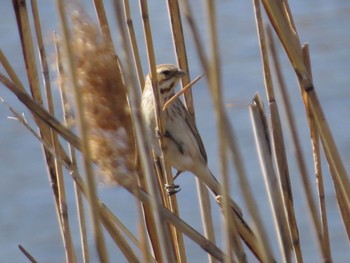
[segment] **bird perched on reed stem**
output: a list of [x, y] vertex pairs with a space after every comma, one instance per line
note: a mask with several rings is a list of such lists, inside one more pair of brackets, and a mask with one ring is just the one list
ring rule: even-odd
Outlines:
[[[178, 171], [175, 177], [184, 171], [189, 171], [198, 177], [206, 185], [216, 198], [220, 195], [220, 187], [219, 183], [210, 170], [207, 164], [207, 155], [201, 138], [196, 126], [193, 118], [187, 110], [180, 99], [178, 98], [165, 109], [165, 132], [162, 136], [167, 140], [167, 144], [166, 152], [170, 165]], [[173, 64], [162, 64], [157, 66], [157, 76], [158, 87], [160, 91], [160, 103], [162, 107], [171, 97], [175, 95], [175, 89], [178, 82], [186, 73]], [[148, 74], [146, 77], [145, 85], [142, 96], [141, 111], [151, 136], [152, 140], [152, 145], [157, 155], [160, 155], [160, 149], [157, 136], [155, 114], [155, 103], [150, 75]], [[178, 186], [171, 186], [167, 188], [169, 193], [176, 193]], [[232, 205], [237, 213], [241, 214], [240, 208], [232, 200]]]
[[[165, 115], [165, 131], [162, 135], [166, 141], [166, 149], [167, 157], [171, 166], [179, 171], [176, 176], [183, 171], [189, 171], [198, 177], [209, 189], [218, 201], [221, 194], [221, 188], [219, 183], [211, 172], [207, 164], [207, 155], [202, 141], [193, 118], [187, 110], [180, 99], [176, 98], [164, 111]], [[158, 102], [162, 108], [164, 104], [175, 95], [175, 89], [178, 82], [186, 73], [173, 64], [163, 64], [157, 66], [157, 80], [160, 93], [160, 97]], [[159, 157], [161, 151], [159, 146], [158, 135], [156, 131], [155, 108], [155, 104], [152, 85], [150, 75], [147, 75], [142, 96], [141, 109], [144, 120], [152, 139], [152, 145], [155, 152]], [[235, 216], [238, 231], [244, 241], [260, 261], [264, 259], [264, 254], [261, 249], [261, 244], [259, 244], [253, 232], [243, 218], [240, 207], [232, 200], [230, 200], [231, 206]], [[176, 193], [176, 188], [169, 188]], [[276, 262], [272, 257], [270, 262]]]

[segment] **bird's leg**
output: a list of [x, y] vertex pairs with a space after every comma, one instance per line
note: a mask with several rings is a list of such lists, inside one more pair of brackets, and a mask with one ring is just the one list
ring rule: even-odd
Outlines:
[[[181, 190], [180, 186], [179, 185], [171, 184], [165, 184], [165, 190], [169, 196], [175, 194]], [[156, 128], [155, 133], [157, 138], [165, 137], [166, 138], [172, 138], [171, 134], [167, 131], [163, 134], [157, 129]], [[181, 174], [182, 171], [177, 171], [176, 175], [174, 176], [173, 181], [177, 178], [179, 174]]]
[[[180, 186], [173, 183], [174, 184], [168, 185], [170, 184], [165, 184], [165, 189], [167, 193], [169, 196], [177, 193], [181, 190], [181, 187]], [[176, 175], [173, 177], [173, 181], [175, 181], [175, 179], [183, 172], [181, 171], [177, 171]]]

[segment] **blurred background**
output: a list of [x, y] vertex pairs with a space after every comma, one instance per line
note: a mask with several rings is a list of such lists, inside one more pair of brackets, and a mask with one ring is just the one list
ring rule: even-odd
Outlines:
[[[6, 262], [25, 262], [26, 260], [17, 247], [20, 243], [40, 262], [63, 262], [65, 257], [52, 196], [40, 144], [30, 133], [15, 120], [7, 119], [13, 114], [0, 102], [0, 234], [0, 258]], [[223, 0], [217, 2], [217, 13], [222, 75], [225, 99], [228, 112], [238, 140], [255, 197], [258, 202], [278, 261], [280, 257], [267, 197], [257, 157], [249, 116], [248, 106], [255, 93], [259, 92], [266, 103], [259, 49], [251, 1], [233, 1]], [[308, 42], [310, 46], [314, 84], [347, 171], [350, 172], [350, 29], [350, 2], [346, 0], [307, 0], [290, 1], [291, 10], [302, 42]], [[293, 150], [286, 132], [285, 137], [287, 147], [295, 206], [303, 254], [305, 262], [319, 262], [320, 258], [307, 212], [299, 174], [292, 154]], [[207, 85], [202, 79], [193, 89], [197, 124], [207, 151], [211, 170], [219, 177], [215, 119]], [[29, 91], [15, 16], [11, 1], [1, 0], [0, 19], [0, 47]], [[332, 254], [334, 262], [348, 262], [350, 255], [349, 244], [339, 214], [327, 165], [323, 165]], [[149, 1], [149, 9], [157, 63], [176, 63], [173, 48], [165, 1]], [[311, 180], [315, 183], [308, 128], [298, 86], [291, 67], [279, 45], [277, 44], [294, 112]], [[99, 190], [102, 199], [123, 221], [127, 226], [136, 231], [135, 205], [131, 196], [122, 189], [100, 185]], [[176, 180], [183, 190], [177, 194], [181, 217], [202, 232], [196, 196], [194, 176], [185, 172]], [[51, 64], [54, 65], [53, 30], [60, 32], [55, 1], [38, 0], [42, 26]], [[141, 21], [137, 1], [130, 1], [137, 36], [145, 73], [148, 71]], [[202, 73], [191, 37], [183, 20], [191, 79]], [[206, 13], [201, 0], [190, 1], [202, 33], [202, 41], [207, 44]], [[73, 233], [78, 231], [74, 197], [71, 178], [67, 174], [66, 181], [68, 204]], [[16, 98], [1, 85], [0, 96], [31, 122], [32, 117]], [[207, 257], [203, 250], [189, 240], [185, 239], [189, 262], [202, 262]], [[117, 51], [120, 47], [113, 9], [112, 1], [104, 1]], [[233, 198], [244, 207], [235, 172], [232, 168], [231, 187]], [[118, 250], [112, 244], [109, 249], [111, 262], [126, 262]], [[220, 213], [214, 205], [213, 212], [216, 216], [217, 242], [221, 243]], [[85, 6], [94, 15], [91, 3], [86, 1]], [[92, 259], [96, 258], [92, 242]], [[78, 234], [74, 244], [79, 247]], [[55, 95], [59, 104], [57, 88]], [[108, 245], [112, 242], [106, 237]], [[53, 72], [51, 79], [56, 79]]]

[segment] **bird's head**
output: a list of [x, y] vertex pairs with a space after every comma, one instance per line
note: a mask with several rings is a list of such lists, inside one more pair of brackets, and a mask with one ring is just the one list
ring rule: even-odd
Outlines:
[[175, 88], [178, 82], [186, 73], [175, 65], [171, 64], [161, 64], [156, 67], [157, 77], [158, 86], [162, 98], [167, 99], [174, 95], [175, 93]]

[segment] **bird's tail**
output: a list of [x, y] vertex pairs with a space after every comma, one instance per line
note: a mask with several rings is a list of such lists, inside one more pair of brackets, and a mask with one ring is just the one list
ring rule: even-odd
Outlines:
[[[202, 179], [207, 186], [208, 188], [214, 196], [217, 201], [219, 202], [218, 198], [220, 198], [221, 194], [221, 187], [218, 181], [214, 175], [213, 175], [209, 169], [206, 169], [206, 170], [202, 172], [202, 175], [200, 179]], [[238, 204], [231, 199], [230, 202], [231, 202], [231, 206], [235, 213], [237, 213], [237, 215], [242, 216], [242, 211]]]
[[[243, 217], [241, 208], [231, 199], [231, 206], [235, 217], [235, 221], [237, 225], [237, 229], [241, 237], [246, 244], [260, 261], [263, 259], [263, 254], [259, 245], [256, 237], [251, 229], [244, 219]], [[207, 170], [202, 172], [203, 173], [197, 175], [206, 185], [215, 197], [220, 206], [220, 201], [218, 201], [218, 197], [220, 197], [221, 193], [221, 187], [218, 181], [208, 168]], [[273, 259], [272, 262], [276, 262]]]

